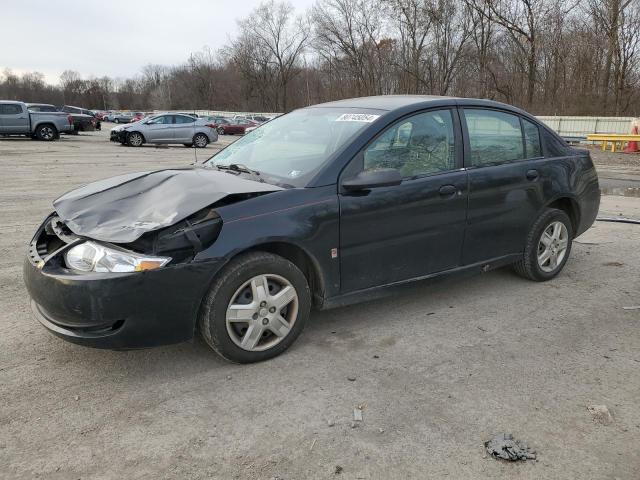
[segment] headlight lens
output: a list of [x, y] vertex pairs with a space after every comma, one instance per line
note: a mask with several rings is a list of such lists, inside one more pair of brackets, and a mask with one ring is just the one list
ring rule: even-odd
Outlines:
[[83, 272], [132, 272], [156, 269], [165, 265], [172, 259], [169, 257], [152, 257], [125, 250], [119, 250], [107, 247], [91, 241], [87, 241], [76, 246], [68, 250], [65, 255], [66, 264], [71, 269]]

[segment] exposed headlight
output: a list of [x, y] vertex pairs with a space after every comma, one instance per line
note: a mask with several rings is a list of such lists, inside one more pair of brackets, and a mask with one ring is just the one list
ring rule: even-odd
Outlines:
[[125, 250], [121, 250], [107, 247], [91, 241], [87, 241], [76, 246], [68, 250], [65, 255], [66, 264], [71, 269], [83, 272], [133, 272], [156, 269], [165, 265], [172, 259], [169, 257], [152, 257]]

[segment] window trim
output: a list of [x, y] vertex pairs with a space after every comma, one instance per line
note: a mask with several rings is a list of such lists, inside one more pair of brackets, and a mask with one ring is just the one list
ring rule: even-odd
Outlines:
[[[469, 105], [458, 105], [460, 121], [462, 126], [464, 149], [464, 155], [463, 162], [464, 168], [469, 170], [473, 169], [500, 166], [523, 162], [533, 160], [537, 160], [545, 158], [545, 154], [540, 132], [540, 126], [536, 123], [516, 112], [494, 107]], [[486, 110], [506, 114], [517, 117], [519, 121], [521, 133], [523, 152], [523, 158], [506, 161], [480, 165], [472, 165], [470, 158], [471, 153], [470, 142], [470, 138], [467, 121], [464, 111], [465, 109], [472, 110]], [[538, 157], [526, 158], [526, 148], [523, 124], [523, 118], [534, 124], [538, 130], [538, 138], [541, 146], [542, 156]]]
[[371, 138], [367, 142], [352, 158], [340, 173], [338, 181], [340, 193], [345, 193], [341, 187], [343, 180], [351, 178], [364, 170], [364, 153], [376, 140], [390, 129], [414, 116], [426, 113], [448, 110], [451, 114], [454, 137], [455, 154], [454, 163], [454, 168], [445, 171], [429, 173], [408, 177], [404, 177], [401, 184], [393, 188], [401, 186], [406, 182], [448, 174], [459, 171], [464, 169], [463, 160], [464, 160], [463, 151], [464, 147], [460, 116], [456, 105], [448, 105], [446, 106], [435, 106], [414, 111], [406, 114], [385, 126], [380, 130]]

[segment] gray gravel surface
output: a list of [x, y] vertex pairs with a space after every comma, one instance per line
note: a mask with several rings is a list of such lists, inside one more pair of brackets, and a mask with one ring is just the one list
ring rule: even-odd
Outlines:
[[[52, 199], [78, 184], [121, 173], [190, 163], [195, 150], [182, 147], [132, 149], [107, 142], [108, 129], [48, 144], [24, 139], [0, 140], [0, 449], [0, 479], [331, 479], [470, 479], [493, 478], [550, 479], [636, 479], [640, 477], [640, 310], [623, 310], [623, 306], [639, 305], [640, 227], [602, 222], [578, 239], [564, 273], [549, 283], [529, 283], [507, 269], [431, 286], [417, 285], [394, 297], [312, 315], [311, 323], [289, 352], [269, 362], [247, 366], [230, 365], [216, 357], [201, 340], [164, 348], [123, 352], [96, 350], [69, 344], [48, 334], [31, 316], [20, 268], [30, 234], [51, 208]], [[487, 457], [482, 444], [497, 432], [511, 432], [537, 451], [537, 460], [511, 464]], [[640, 213], [640, 198], [603, 197], [603, 211], [615, 214]], [[606, 405], [614, 420], [607, 426], [594, 421], [587, 405]], [[354, 407], [362, 410], [363, 422], [353, 422]], [[215, 148], [197, 151], [201, 159]]]

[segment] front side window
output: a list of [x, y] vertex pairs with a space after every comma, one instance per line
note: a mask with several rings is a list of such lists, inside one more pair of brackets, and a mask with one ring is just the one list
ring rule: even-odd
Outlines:
[[526, 158], [538, 158], [543, 156], [542, 151], [538, 126], [531, 122], [523, 118], [522, 121], [525, 143]]
[[469, 136], [470, 152], [470, 162], [472, 166], [493, 165], [523, 159], [524, 157], [523, 140], [519, 117], [508, 113], [490, 110], [465, 108], [464, 112]]
[[301, 187], [306, 186], [323, 166], [327, 164], [335, 153], [342, 148], [361, 131], [381, 116], [384, 112], [373, 109], [341, 107], [307, 107], [281, 116], [250, 132], [209, 159], [207, 166], [239, 164], [260, 172], [263, 178], [271, 177], [273, 182], [286, 186]]
[[400, 171], [404, 178], [408, 178], [433, 174], [455, 169], [455, 138], [451, 110], [440, 110], [417, 114], [392, 125], [368, 146], [364, 153], [364, 170], [372, 170], [386, 168], [394, 168]]
[[159, 116], [154, 118], [147, 122], [148, 124], [159, 125], [165, 124], [169, 124], [171, 123], [170, 116]]
[[22, 113], [22, 108], [20, 105], [14, 104], [3, 104], [1, 105], [0, 106], [0, 114], [9, 115], [17, 115]]

